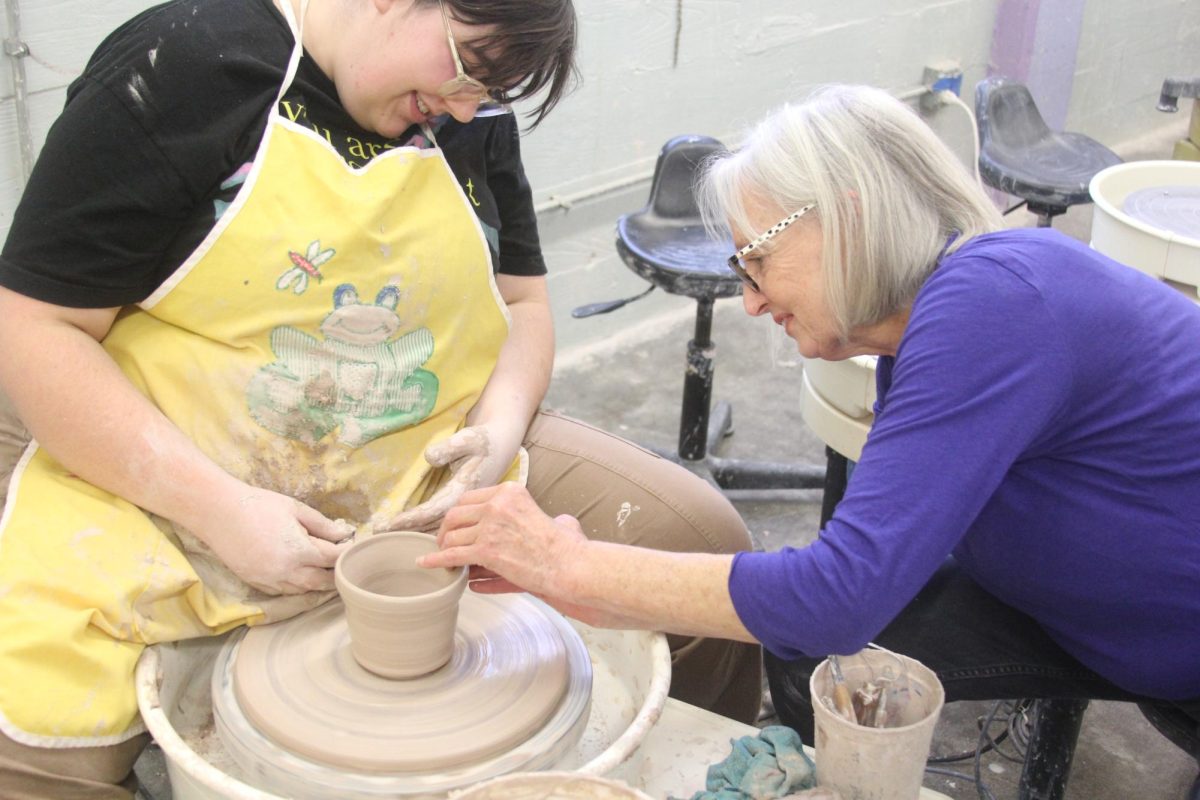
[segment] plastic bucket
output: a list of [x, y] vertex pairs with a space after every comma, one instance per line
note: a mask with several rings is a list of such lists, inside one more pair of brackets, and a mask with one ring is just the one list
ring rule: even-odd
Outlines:
[[[228, 635], [195, 639], [146, 647], [138, 663], [136, 673], [138, 705], [147, 727], [163, 750], [174, 800], [281, 800], [294, 795], [274, 793], [250, 786], [214, 728], [212, 695], [213, 668]], [[591, 706], [583, 735], [569, 751], [542, 763], [535, 759], [533, 767], [595, 775], [607, 775], [629, 780], [642, 765], [639, 749], [664, 709], [670, 683], [671, 670], [669, 649], [664, 635], [645, 631], [597, 629], [570, 620], [590, 652], [594, 670]], [[445, 797], [444, 789], [434, 793], [415, 790], [411, 793], [393, 792], [389, 798]], [[345, 800], [347, 793], [339, 793], [336, 800]]]
[[916, 660], [881, 649], [866, 649], [855, 655], [838, 658], [847, 687], [852, 694], [868, 682], [889, 674], [907, 679], [907, 690], [901, 703], [894, 696], [890, 706], [901, 724], [896, 727], [873, 728], [853, 723], [836, 714], [823, 699], [832, 696], [834, 682], [829, 660], [822, 662], [809, 679], [815, 722], [815, 759], [818, 785], [836, 788], [845, 800], [916, 800], [919, 796], [934, 729], [944, 702], [944, 689], [934, 673]]
[[537, 773], [518, 773], [481, 783], [460, 793], [450, 793], [451, 800], [653, 800], [648, 795], [620, 781], [573, 773], [559, 772], [541, 772]]

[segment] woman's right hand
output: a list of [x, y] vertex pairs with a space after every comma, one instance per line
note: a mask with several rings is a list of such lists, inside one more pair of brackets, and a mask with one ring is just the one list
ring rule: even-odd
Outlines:
[[0, 287], [0, 339], [5, 357], [0, 359], [0, 386], [40, 446], [78, 477], [159, 516], [176, 522], [200, 538], [238, 576], [257, 589], [274, 595], [333, 589], [332, 566], [353, 531], [349, 525], [335, 522], [290, 497], [244, 484], [219, 467], [133, 385], [101, 345], [121, 308], [77, 309], [45, 303]]
[[346, 522], [330, 520], [315, 509], [285, 495], [239, 483], [225, 502], [213, 504], [214, 511], [200, 524], [190, 526], [193, 533], [208, 545], [232, 572], [252, 587], [268, 594], [298, 594], [310, 591], [328, 591], [334, 588], [333, 567], [339, 555], [351, 542], [355, 528]]

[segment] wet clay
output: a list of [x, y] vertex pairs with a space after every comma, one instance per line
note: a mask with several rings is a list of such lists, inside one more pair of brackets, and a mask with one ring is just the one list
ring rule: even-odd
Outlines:
[[343, 602], [350, 633], [353, 656], [362, 667], [384, 678], [412, 679], [441, 668], [452, 656], [459, 603], [467, 584], [467, 569], [424, 569], [416, 565], [417, 558], [437, 551], [436, 538], [430, 534], [407, 531], [380, 533], [357, 541], [340, 555], [334, 570], [336, 587]]
[[403, 570], [392, 570], [379, 573], [362, 582], [359, 586], [369, 592], [392, 597], [409, 597], [427, 594], [443, 587], [444, 583], [436, 575], [416, 574]]
[[[287, 622], [250, 629], [239, 644], [231, 670], [234, 694], [241, 714], [266, 738], [302, 757], [352, 771], [430, 774], [486, 760], [539, 736], [550, 743], [577, 726], [588, 704], [570, 695], [591, 692], [591, 667], [583, 643], [564, 641], [564, 628], [578, 640], [574, 631], [550, 618], [554, 612], [519, 595], [503, 598], [468, 594], [461, 599], [453, 653], [445, 667], [411, 680], [389, 680], [363, 669], [351, 653], [349, 632], [341, 601], [335, 601]], [[580, 686], [580, 673], [586, 673], [586, 685]]]

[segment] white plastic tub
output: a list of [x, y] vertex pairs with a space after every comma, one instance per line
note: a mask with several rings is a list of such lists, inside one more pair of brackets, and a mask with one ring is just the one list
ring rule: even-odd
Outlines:
[[1090, 193], [1094, 203], [1091, 244], [1094, 249], [1122, 263], [1132, 266], [1157, 278], [1190, 287], [1192, 295], [1200, 284], [1200, 239], [1163, 230], [1132, 217], [1124, 211], [1125, 200], [1135, 192], [1156, 187], [1200, 187], [1200, 162], [1168, 161], [1136, 161], [1113, 166], [1099, 172], [1090, 183]]
[[[218, 797], [236, 800], [285, 800], [277, 795], [256, 789], [240, 780], [213, 727], [210, 689], [213, 666], [225, 636], [147, 648], [137, 666], [136, 677], [138, 702], [145, 724], [163, 751], [175, 800], [211, 800]], [[661, 714], [670, 684], [670, 654], [663, 635], [638, 631], [606, 631], [572, 622], [588, 649], [593, 667], [592, 701], [586, 727], [578, 743], [550, 768], [557, 770], [593, 775], [619, 774]]]
[[619, 781], [574, 773], [550, 772], [519, 773], [483, 782], [461, 793], [452, 793], [453, 800], [563, 800], [567, 798], [571, 800], [653, 800], [650, 796]]

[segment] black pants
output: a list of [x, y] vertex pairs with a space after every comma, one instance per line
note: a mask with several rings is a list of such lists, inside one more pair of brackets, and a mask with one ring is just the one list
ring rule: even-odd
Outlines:
[[[882, 647], [914, 658], [936, 672], [945, 689], [947, 701], [1028, 698], [1080, 698], [1131, 701], [1168, 710], [1172, 719], [1181, 719], [1184, 731], [1194, 738], [1200, 736], [1200, 699], [1179, 703], [1148, 698], [1122, 690], [1086, 667], [1060, 648], [1033, 619], [999, 601], [963, 573], [953, 560], [948, 560], [916, 597], [874, 641]], [[771, 693], [781, 723], [796, 729], [807, 744], [813, 743], [813, 719], [809, 693], [809, 676], [822, 659], [783, 660], [766, 653], [766, 667]]]

